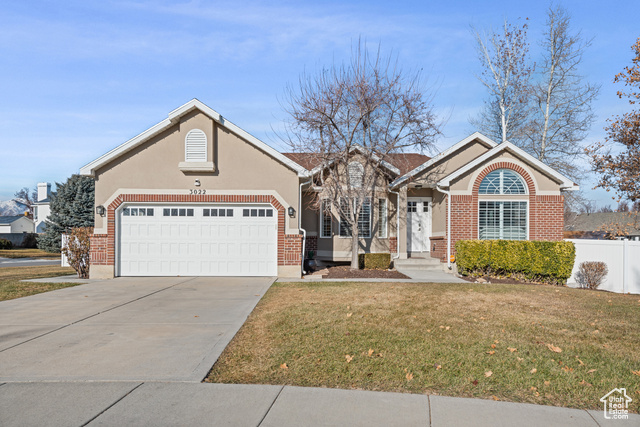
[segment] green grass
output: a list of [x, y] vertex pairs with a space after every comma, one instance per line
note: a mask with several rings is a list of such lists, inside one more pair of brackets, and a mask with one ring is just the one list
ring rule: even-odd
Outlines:
[[0, 301], [13, 299], [77, 285], [76, 283], [44, 283], [22, 282], [20, 280], [50, 277], [73, 274], [76, 272], [71, 268], [54, 266], [34, 266], [32, 267], [14, 267], [0, 268]]
[[9, 258], [28, 258], [33, 257], [37, 258], [60, 259], [61, 255], [60, 253], [52, 253], [40, 250], [41, 249], [25, 248], [16, 248], [14, 249], [4, 249], [0, 250], [0, 257]]
[[[276, 283], [264, 297], [209, 374], [207, 381], [230, 383], [258, 383], [437, 394], [452, 396], [475, 397], [579, 408], [600, 409], [599, 398], [615, 387], [625, 387], [633, 400], [631, 408], [636, 413], [640, 408], [640, 376], [631, 372], [640, 370], [640, 296], [617, 294], [540, 285], [501, 285], [458, 284]], [[550, 345], [560, 348], [560, 353], [550, 351]]]

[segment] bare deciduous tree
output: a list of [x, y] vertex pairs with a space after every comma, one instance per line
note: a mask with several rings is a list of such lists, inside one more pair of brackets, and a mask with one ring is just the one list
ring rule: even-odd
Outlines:
[[360, 41], [353, 50], [350, 62], [325, 69], [314, 75], [301, 75], [297, 88], [289, 87], [286, 92], [285, 110], [290, 116], [286, 123], [285, 140], [294, 151], [314, 156], [320, 170], [313, 183], [321, 188], [314, 202], [314, 208], [331, 210], [340, 218], [344, 234], [351, 234], [351, 268], [358, 268], [358, 253], [361, 232], [367, 224], [358, 224], [358, 220], [372, 214], [375, 195], [386, 190], [394, 169], [388, 162], [390, 155], [409, 149], [430, 150], [441, 130], [434, 112], [431, 95], [423, 90], [419, 73], [409, 75], [403, 72], [389, 56], [382, 56], [379, 48], [372, 56]]
[[503, 142], [508, 140], [517, 141], [521, 139], [521, 134], [528, 118], [529, 106], [530, 79], [532, 68], [528, 59], [527, 22], [520, 27], [514, 26], [505, 21], [501, 33], [491, 32], [487, 35], [483, 35], [474, 28], [473, 33], [476, 40], [476, 47], [482, 67], [482, 73], [476, 76], [489, 91], [489, 98], [479, 116], [470, 120], [473, 125], [482, 132], [495, 139]]
[[27, 217], [33, 220], [34, 212], [34, 205], [37, 201], [37, 187], [30, 191], [27, 186], [15, 192], [14, 197], [15, 200], [27, 206]]
[[[621, 199], [627, 199], [633, 202], [640, 201], [640, 109], [636, 109], [621, 116], [615, 116], [606, 128], [607, 136], [605, 141], [588, 148], [586, 153], [590, 155], [594, 170], [601, 175], [597, 187], [614, 190]], [[627, 97], [630, 106], [640, 102], [640, 37], [632, 47], [635, 55], [632, 61], [633, 65], [625, 67], [624, 71], [615, 76], [614, 83], [622, 82], [631, 89], [616, 92], [619, 98]], [[619, 145], [623, 149], [617, 154], [612, 154], [611, 145]]]
[[585, 50], [591, 45], [591, 41], [584, 41], [580, 32], [572, 34], [570, 28], [570, 17], [566, 10], [559, 6], [548, 10], [544, 36], [541, 45], [543, 53], [542, 59], [538, 64], [535, 75], [536, 81], [531, 92], [533, 105], [527, 124], [523, 139], [519, 145], [528, 152], [565, 175], [578, 179], [582, 174], [578, 162], [584, 155], [584, 148], [581, 144], [588, 132], [594, 119], [594, 115], [591, 109], [591, 104], [598, 94], [601, 86], [583, 83], [584, 79], [579, 70]]

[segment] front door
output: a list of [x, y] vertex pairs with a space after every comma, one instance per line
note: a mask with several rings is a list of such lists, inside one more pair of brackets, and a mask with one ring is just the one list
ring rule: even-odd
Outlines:
[[430, 198], [408, 198], [407, 207], [407, 249], [409, 253], [429, 252], [429, 238], [431, 234], [431, 206]]

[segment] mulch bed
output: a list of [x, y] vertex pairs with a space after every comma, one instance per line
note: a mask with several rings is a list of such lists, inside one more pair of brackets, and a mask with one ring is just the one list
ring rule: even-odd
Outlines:
[[395, 270], [379, 270], [373, 269], [353, 270], [348, 266], [336, 266], [327, 268], [327, 274], [321, 275], [325, 279], [358, 279], [362, 278], [371, 279], [409, 279], [409, 277]]

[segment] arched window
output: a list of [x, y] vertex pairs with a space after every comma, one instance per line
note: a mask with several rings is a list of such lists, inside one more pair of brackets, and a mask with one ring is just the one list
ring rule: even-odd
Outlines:
[[362, 187], [363, 182], [364, 168], [359, 162], [353, 162], [349, 163], [348, 168], [349, 179], [350, 185], [354, 188], [358, 188]]
[[488, 174], [482, 181], [479, 188], [479, 195], [493, 195], [497, 197], [479, 199], [479, 239], [483, 240], [488, 239], [522, 240], [528, 239], [528, 199], [519, 200], [511, 198], [498, 197], [508, 195], [527, 195], [527, 188], [523, 178], [513, 170], [507, 169], [498, 169]]
[[479, 194], [493, 194], [502, 195], [525, 194], [527, 193], [525, 183], [521, 176], [513, 170], [507, 169], [499, 169], [489, 173], [482, 181], [479, 188]]
[[193, 129], [186, 134], [185, 141], [185, 162], [207, 162], [207, 138], [204, 132], [199, 129]]

